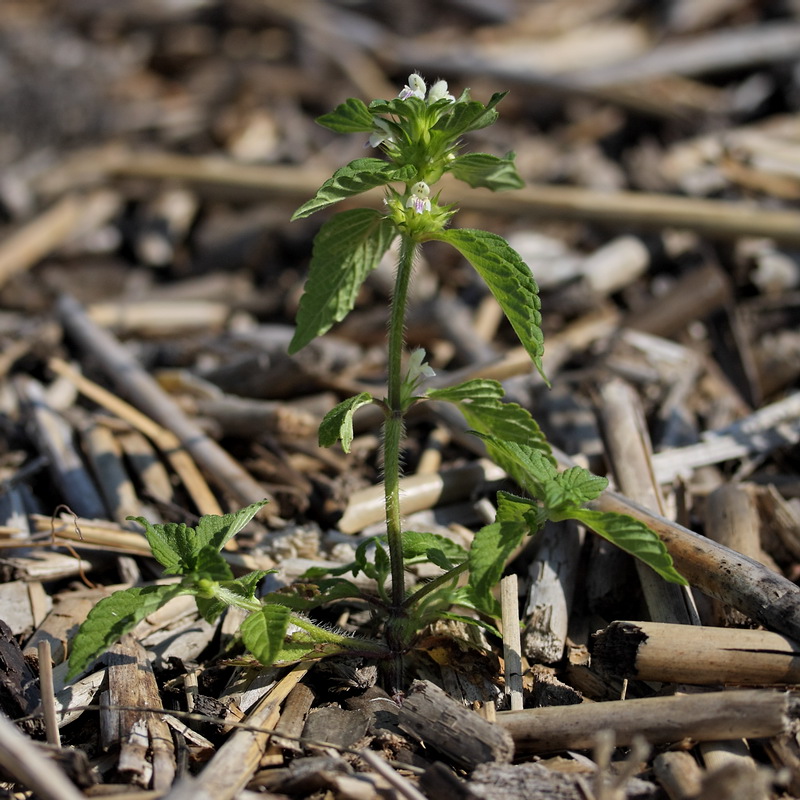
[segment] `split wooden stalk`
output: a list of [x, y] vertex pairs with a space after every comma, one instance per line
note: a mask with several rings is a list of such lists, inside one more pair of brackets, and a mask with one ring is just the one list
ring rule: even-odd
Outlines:
[[203, 793], [215, 800], [231, 800], [246, 786], [258, 765], [271, 731], [278, 722], [280, 706], [292, 690], [305, 675], [311, 665], [307, 663], [297, 665], [255, 706], [245, 721], [248, 725], [262, 730], [237, 729], [208, 763], [201, 774]]
[[642, 680], [701, 685], [731, 684], [756, 686], [800, 683], [800, 646], [789, 638], [769, 631], [701, 626], [690, 626], [640, 621], [615, 621], [594, 636], [593, 665], [603, 672], [611, 675]]
[[503, 653], [505, 669], [505, 679], [506, 693], [509, 698], [511, 710], [521, 710], [523, 706], [523, 691], [521, 649], [520, 624], [518, 601], [518, 579], [516, 574], [512, 573], [501, 580], [501, 596], [503, 643]]
[[639, 735], [652, 745], [678, 742], [686, 738], [698, 741], [716, 741], [740, 738], [757, 738], [779, 735], [787, 729], [792, 703], [788, 694], [767, 690], [750, 689], [690, 695], [681, 695], [499, 712], [496, 721], [512, 735], [516, 749], [516, 756], [573, 749], [589, 749], [594, 746], [596, 733], [609, 729], [614, 731], [617, 746], [628, 745]]
[[537, 551], [528, 571], [530, 583], [524, 611], [525, 627], [523, 638], [524, 653], [531, 663], [553, 664], [559, 661], [563, 654], [567, 635], [569, 619], [577, 578], [582, 539], [582, 534], [577, 524], [570, 521], [559, 525], [547, 524], [539, 535]]
[[[604, 423], [607, 448], [618, 485], [627, 496], [663, 514], [663, 501], [654, 474], [651, 460], [652, 450], [640, 401], [630, 386], [621, 380], [615, 379], [603, 384], [600, 388], [601, 413]], [[662, 621], [690, 624], [696, 619], [696, 613], [687, 605], [687, 595], [679, 586], [666, 582], [637, 559], [636, 566], [651, 618]]]

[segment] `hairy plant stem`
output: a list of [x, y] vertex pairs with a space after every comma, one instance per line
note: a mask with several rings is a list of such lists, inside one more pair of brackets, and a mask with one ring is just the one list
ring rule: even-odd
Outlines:
[[404, 615], [405, 583], [400, 510], [400, 451], [404, 428], [404, 411], [402, 399], [402, 362], [404, 346], [404, 325], [409, 286], [417, 244], [408, 236], [402, 235], [399, 261], [391, 304], [391, 310], [388, 334], [388, 389], [387, 404], [388, 408], [383, 431], [384, 467], [384, 485], [386, 524], [392, 582], [391, 591], [391, 601], [386, 631], [387, 641], [392, 652], [396, 654], [394, 673], [391, 677], [394, 689], [401, 689], [401, 657], [404, 644], [402, 635]]

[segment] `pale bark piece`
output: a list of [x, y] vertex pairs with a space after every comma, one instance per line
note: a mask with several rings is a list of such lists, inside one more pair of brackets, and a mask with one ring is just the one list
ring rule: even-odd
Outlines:
[[310, 665], [300, 664], [287, 674], [255, 707], [246, 719], [247, 724], [261, 730], [236, 730], [208, 763], [201, 774], [203, 790], [215, 800], [231, 800], [247, 785], [258, 765], [271, 731], [278, 722], [280, 706], [294, 687], [305, 675]]
[[[663, 513], [664, 504], [660, 489], [656, 482], [652, 462], [652, 448], [640, 400], [631, 387], [623, 381], [615, 379], [600, 386], [601, 413], [604, 421], [608, 451], [617, 483], [626, 495], [648, 507]], [[688, 604], [686, 595], [679, 586], [666, 582], [638, 560], [636, 565], [650, 617], [661, 621], [691, 624], [696, 616]]]
[[[10, 581], [6, 583], [0, 583], [0, 617], [9, 627], [14, 635], [30, 632], [37, 624], [35, 612], [40, 600], [46, 603], [48, 607], [52, 605], [52, 599], [45, 593], [41, 583], [26, 581]], [[0, 559], [0, 564], [4, 563]]]
[[518, 588], [518, 578], [515, 572], [502, 578], [501, 583], [501, 597], [505, 693], [509, 700], [511, 710], [521, 710], [523, 706], [523, 691], [520, 626]]
[[424, 743], [445, 755], [449, 760], [465, 769], [472, 769], [479, 764], [491, 761], [509, 763], [514, 753], [514, 747], [508, 734], [496, 724], [488, 721], [455, 701], [441, 689], [429, 681], [414, 681], [400, 708], [399, 717], [400, 727]]
[[4, 715], [0, 715], [0, 766], [20, 784], [30, 789], [43, 800], [85, 800], [85, 797], [53, 762], [43, 755], [41, 751], [31, 739], [20, 732]]
[[667, 751], [656, 756], [653, 763], [654, 774], [662, 788], [671, 800], [697, 800], [700, 795], [703, 773], [695, 758], [690, 753], [683, 751]]
[[39, 449], [47, 458], [54, 480], [60, 488], [65, 501], [76, 514], [90, 518], [105, 518], [107, 514], [104, 504], [97, 488], [73, 443], [74, 431], [64, 418], [49, 405], [42, 386], [32, 378], [18, 375], [15, 383], [18, 391], [28, 410], [31, 433]]
[[530, 585], [524, 610], [525, 627], [523, 637], [524, 655], [532, 662], [552, 664], [560, 660], [564, 652], [570, 612], [576, 584], [582, 540], [581, 532], [576, 524], [569, 523], [556, 525], [548, 524], [540, 534], [536, 555], [529, 568]]
[[594, 667], [606, 674], [642, 680], [702, 685], [734, 684], [750, 686], [800, 683], [800, 645], [781, 635], [770, 631], [680, 625], [652, 622], [615, 621], [596, 634], [592, 654]]
[[245, 504], [261, 502], [267, 493], [228, 453], [187, 418], [129, 352], [107, 331], [93, 323], [75, 300], [63, 295], [58, 301], [58, 313], [69, 335], [99, 360], [108, 376], [118, 387], [120, 392], [128, 396], [147, 413], [175, 434], [200, 466], [205, 469], [223, 491], [233, 496], [238, 503]]
[[172, 785], [176, 771], [174, 747], [170, 728], [158, 714], [139, 712], [133, 709], [160, 709], [162, 704], [157, 684], [144, 649], [130, 635], [126, 635], [119, 643], [111, 648], [105, 658], [108, 663], [109, 690], [105, 694], [107, 700], [106, 707], [101, 714], [101, 729], [105, 748], [120, 745], [118, 768], [130, 781], [146, 788], [151, 785], [156, 790], [165, 791]]
[[791, 446], [800, 440], [800, 391], [764, 407], [747, 417], [725, 428], [706, 432], [701, 442], [659, 453], [654, 456], [653, 462], [658, 482], [663, 484], [698, 467], [751, 456], [769, 453], [778, 448]]
[[[705, 525], [705, 534], [711, 539], [754, 560], [765, 563], [765, 558], [760, 545], [760, 517], [755, 496], [736, 484], [723, 484], [710, 494], [706, 502]], [[715, 601], [710, 609], [711, 615], [707, 622], [712, 625], [742, 625], [747, 621], [745, 616]]]
[[497, 720], [513, 737], [517, 755], [551, 752], [568, 749], [588, 749], [594, 746], [597, 732], [608, 729], [614, 731], [617, 747], [629, 744], [639, 735], [652, 745], [691, 739], [699, 741], [714, 741], [748, 737], [753, 738], [779, 735], [787, 729], [791, 702], [788, 694], [767, 690], [750, 689], [702, 694], [649, 698], [503, 712], [498, 713]]

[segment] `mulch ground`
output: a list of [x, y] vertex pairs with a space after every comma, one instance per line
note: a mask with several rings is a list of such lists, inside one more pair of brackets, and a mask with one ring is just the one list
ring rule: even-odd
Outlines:
[[[7, 0], [0, 11], [0, 706], [0, 797], [419, 798], [771, 798], [800, 796], [796, 663], [800, 650], [800, 261], [800, 9], [796, 3], [737, 0], [476, 2], [404, 3], [255, 0], [169, 2]], [[379, 427], [369, 410], [358, 416], [352, 455], [317, 447], [316, 426], [337, 402], [362, 390], [383, 391], [391, 258], [368, 276], [352, 315], [294, 357], [286, 353], [319, 219], [289, 223], [289, 216], [338, 166], [368, 153], [360, 136], [335, 136], [313, 122], [347, 97], [392, 98], [416, 69], [482, 101], [507, 88], [497, 125], [470, 135], [466, 147], [499, 155], [515, 150], [525, 189], [496, 195], [446, 183], [444, 200], [461, 206], [455, 224], [502, 233], [525, 258], [540, 286], [550, 389], [536, 376], [486, 287], [456, 252], [430, 244], [417, 266], [408, 321], [408, 345], [425, 347], [440, 386], [479, 375], [502, 380], [509, 399], [530, 409], [562, 456], [610, 478], [614, 492], [594, 506], [650, 519], [695, 589], [665, 588], [618, 550], [577, 528], [548, 527], [507, 563], [506, 605], [523, 623], [520, 646], [447, 623], [426, 631], [408, 660], [406, 696], [390, 697], [374, 664], [333, 659], [280, 670], [249, 664], [235, 636], [242, 618], [230, 612], [215, 626], [198, 619], [193, 602], [181, 597], [145, 621], [74, 684], [64, 681], [70, 640], [91, 606], [115, 587], [155, 582], [161, 574], [131, 516], [188, 523], [268, 497], [271, 503], [225, 555], [236, 572], [270, 568], [265, 592], [296, 582], [309, 567], [349, 562], [358, 543], [381, 532]], [[407, 420], [404, 503], [408, 529], [439, 532], [464, 544], [492, 517], [496, 490], [513, 486], [444, 410], [424, 409]], [[325, 623], [356, 633], [376, 624], [360, 603], [338, 603], [316, 614]]]

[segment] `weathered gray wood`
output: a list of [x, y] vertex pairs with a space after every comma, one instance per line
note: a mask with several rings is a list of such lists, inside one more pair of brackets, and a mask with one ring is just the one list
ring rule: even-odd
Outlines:
[[456, 702], [433, 683], [426, 681], [415, 681], [400, 708], [399, 723], [401, 728], [421, 741], [445, 755], [452, 762], [466, 769], [472, 769], [479, 764], [490, 761], [509, 762], [515, 753], [512, 741], [506, 731]]
[[716, 741], [737, 738], [756, 738], [779, 735], [787, 729], [790, 704], [789, 694], [766, 690], [734, 690], [703, 694], [660, 697], [503, 712], [498, 713], [497, 720], [513, 737], [517, 754], [550, 752], [568, 749], [588, 749], [594, 746], [597, 732], [608, 729], [613, 730], [617, 746], [629, 744], [639, 735], [651, 744], [674, 742], [689, 738], [699, 741]]

